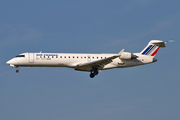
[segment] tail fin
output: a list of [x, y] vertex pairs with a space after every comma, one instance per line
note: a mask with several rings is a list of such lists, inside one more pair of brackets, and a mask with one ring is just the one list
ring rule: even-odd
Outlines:
[[173, 42], [171, 41], [165, 41], [155, 40], [151, 40], [147, 46], [140, 52], [142, 55], [145, 55], [154, 57], [158, 51], [160, 47], [167, 47], [164, 45], [168, 42]]

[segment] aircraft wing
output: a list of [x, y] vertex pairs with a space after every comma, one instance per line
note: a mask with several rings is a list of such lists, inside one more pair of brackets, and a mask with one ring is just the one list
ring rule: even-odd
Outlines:
[[111, 57], [109, 57], [104, 59], [91, 62], [82, 64], [78, 64], [77, 67], [79, 67], [75, 70], [85, 70], [90, 69], [91, 70], [93, 68], [101, 69], [106, 65], [112, 62], [112, 60], [118, 57], [120, 57], [124, 50], [123, 48], [118, 54]]

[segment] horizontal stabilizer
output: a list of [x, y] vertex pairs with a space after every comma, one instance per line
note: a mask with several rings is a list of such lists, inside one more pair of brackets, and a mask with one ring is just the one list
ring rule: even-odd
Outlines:
[[161, 47], [167, 47], [164, 45], [168, 42], [173, 42], [173, 40], [169, 40], [171, 41], [155, 41], [151, 43]]

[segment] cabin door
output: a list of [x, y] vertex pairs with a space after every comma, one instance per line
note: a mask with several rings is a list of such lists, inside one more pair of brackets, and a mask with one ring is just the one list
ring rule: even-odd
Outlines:
[[29, 63], [34, 63], [34, 53], [29, 53]]

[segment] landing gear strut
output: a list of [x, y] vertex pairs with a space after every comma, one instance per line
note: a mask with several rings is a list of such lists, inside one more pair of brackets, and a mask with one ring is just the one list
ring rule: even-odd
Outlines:
[[19, 71], [19, 67], [17, 65], [16, 67], [16, 73], [20, 72]]
[[93, 78], [95, 77], [96, 74], [97, 76], [99, 72], [98, 72], [97, 68], [93, 68], [93, 69], [90, 74], [90, 77]]

